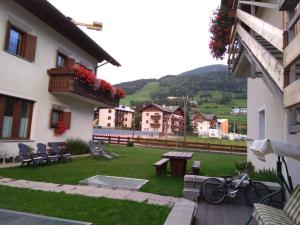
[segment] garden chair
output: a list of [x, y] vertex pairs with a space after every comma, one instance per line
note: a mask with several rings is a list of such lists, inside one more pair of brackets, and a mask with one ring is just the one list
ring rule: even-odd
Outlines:
[[42, 157], [43, 161], [46, 161], [46, 163], [50, 163], [57, 162], [59, 160], [59, 156], [57, 154], [49, 155], [45, 144], [41, 143], [38, 143], [37, 146], [37, 154]]
[[18, 145], [19, 151], [19, 155], [22, 161], [21, 163], [21, 167], [25, 164], [29, 165], [31, 162], [33, 165], [33, 167], [35, 167], [39, 164], [41, 164], [43, 160], [42, 157], [39, 156], [35, 154], [30, 154], [29, 147], [26, 145], [22, 143], [19, 143]]
[[95, 157], [101, 156], [105, 158], [106, 159], [112, 159], [113, 157], [106, 152], [105, 153], [104, 149], [99, 147], [98, 143], [95, 142], [91, 140], [89, 142], [90, 151], [90, 155], [94, 156]]
[[104, 142], [100, 141], [101, 142], [96, 142], [97, 146], [98, 146], [99, 150], [101, 150], [107, 154], [113, 157], [118, 157], [119, 155], [114, 153], [105, 151], [104, 146]]
[[283, 209], [283, 210], [262, 204], [254, 204], [254, 208], [253, 217], [255, 218], [259, 225], [270, 225], [274, 224], [279, 225], [300, 225], [300, 185], [298, 185], [290, 197], [287, 201]]
[[49, 144], [52, 150], [52, 154], [54, 154], [58, 155], [59, 160], [63, 160], [64, 161], [68, 160], [72, 161], [71, 153], [63, 151], [59, 145], [58, 143], [52, 142], [50, 143]]

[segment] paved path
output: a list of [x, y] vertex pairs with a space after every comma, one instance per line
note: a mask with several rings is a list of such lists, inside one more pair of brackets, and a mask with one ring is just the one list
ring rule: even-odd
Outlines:
[[[201, 201], [198, 205], [195, 221], [194, 225], [241, 225], [245, 224], [248, 220], [253, 211], [252, 207], [250, 207], [244, 204], [238, 203], [223, 203], [219, 205], [214, 205], [208, 204], [203, 201]], [[256, 221], [252, 219], [251, 225], [257, 225]]]
[[92, 197], [102, 197], [114, 199], [125, 200], [130, 200], [138, 202], [144, 202], [150, 204], [165, 205], [171, 207], [177, 202], [186, 201], [185, 199], [166, 196], [162, 196], [154, 194], [120, 189], [105, 188], [90, 186], [74, 185], [50, 183], [44, 182], [40, 182], [24, 180], [17, 180], [9, 178], [0, 177], [0, 185], [21, 188], [26, 188], [34, 190], [46, 191], [55, 192], [63, 192], [67, 194], [75, 194], [87, 196]]

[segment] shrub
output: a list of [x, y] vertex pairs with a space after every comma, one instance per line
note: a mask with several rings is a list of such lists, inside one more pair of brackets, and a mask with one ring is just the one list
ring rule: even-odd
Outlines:
[[132, 141], [128, 141], [126, 146], [129, 147], [134, 147], [134, 143]]
[[279, 183], [280, 181], [278, 177], [275, 169], [262, 169], [258, 171], [253, 174], [251, 178], [254, 180], [262, 181], [266, 181], [275, 182]]
[[238, 173], [242, 173], [241, 172], [247, 171], [247, 172], [250, 177], [252, 177], [252, 176], [254, 173], [254, 167], [252, 163], [250, 162], [248, 162], [245, 160], [241, 161], [236, 161], [235, 163], [235, 167]]
[[77, 155], [81, 154], [85, 154], [89, 152], [89, 147], [88, 143], [80, 138], [71, 138], [66, 140], [66, 149], [72, 153], [72, 154]]

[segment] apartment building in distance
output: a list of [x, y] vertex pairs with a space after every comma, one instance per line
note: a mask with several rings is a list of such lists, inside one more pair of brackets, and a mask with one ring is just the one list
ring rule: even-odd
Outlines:
[[144, 131], [150, 131], [159, 132], [163, 134], [176, 134], [183, 131], [184, 127], [184, 113], [183, 109], [179, 106], [170, 106], [154, 104], [152, 103], [153, 104], [146, 105], [141, 111], [142, 115], [141, 130]]
[[134, 109], [130, 107], [122, 105], [117, 106], [119, 107], [109, 108], [99, 108], [96, 113], [96, 117], [97, 121], [95, 122], [96, 126], [104, 128], [126, 129], [128, 128], [128, 129], [132, 128], [133, 124], [134, 114]]

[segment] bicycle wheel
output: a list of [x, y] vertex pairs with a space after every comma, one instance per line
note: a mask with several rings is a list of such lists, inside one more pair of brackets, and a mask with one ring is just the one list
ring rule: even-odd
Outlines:
[[253, 204], [259, 202], [261, 198], [269, 194], [270, 192], [269, 188], [264, 184], [260, 182], [251, 182], [245, 187], [244, 192], [244, 196], [247, 202], [250, 206], [253, 206]]
[[225, 184], [219, 180], [215, 178], [209, 178], [204, 181], [201, 188], [201, 195], [204, 200], [209, 203], [214, 204], [218, 204], [222, 202], [225, 199], [226, 195], [226, 191], [227, 189]]

